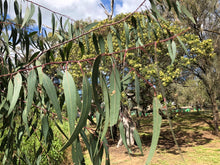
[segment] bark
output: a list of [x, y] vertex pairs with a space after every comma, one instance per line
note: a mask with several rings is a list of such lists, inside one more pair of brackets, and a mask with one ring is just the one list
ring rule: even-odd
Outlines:
[[213, 118], [213, 122], [214, 128], [215, 129], [214, 132], [215, 135], [219, 135], [219, 122], [218, 124], [219, 120], [219, 115], [218, 108], [215, 96], [215, 95], [214, 93], [211, 97], [212, 105]]
[[[133, 134], [135, 127], [135, 123], [132, 119], [127, 112], [124, 112], [124, 113], [120, 115], [120, 119], [123, 124], [125, 132], [126, 140], [127, 145], [130, 146], [134, 145], [134, 138]], [[120, 134], [120, 138], [117, 145], [117, 148], [121, 146], [123, 143], [121, 135]]]

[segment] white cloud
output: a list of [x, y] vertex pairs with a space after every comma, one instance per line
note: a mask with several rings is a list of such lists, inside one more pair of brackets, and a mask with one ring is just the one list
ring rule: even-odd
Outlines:
[[[94, 20], [95, 19], [100, 20], [106, 18], [106, 16], [104, 13], [103, 9], [99, 6], [100, 0], [34, 0], [34, 2], [35, 2], [46, 7], [50, 9], [68, 16], [75, 20], [90, 18]], [[46, 10], [42, 9], [42, 15], [44, 18], [44, 24], [50, 25], [51, 19], [51, 12], [50, 12]]]
[[[116, 4], [116, 8], [115, 10], [116, 14], [123, 13], [127, 13], [135, 11], [143, 1], [144, 0], [120, 0], [122, 5], [118, 4]], [[149, 1], [147, 1], [141, 9], [146, 9], [145, 5], [146, 6], [149, 6]], [[140, 12], [140, 9], [139, 10]]]
[[[98, 4], [102, 1], [100, 0], [34, 0], [32, 1], [40, 5], [44, 6], [49, 9], [60, 13], [68, 16], [75, 20], [85, 19], [90, 18], [93, 20], [101, 20], [107, 18], [107, 17], [104, 12], [104, 9]], [[133, 12], [143, 1], [144, 0], [115, 0], [115, 14]], [[51, 12], [45, 9], [41, 8], [42, 16], [43, 20], [43, 24], [47, 25], [47, 26], [51, 27]], [[30, 2], [24, 1], [20, 1], [19, 4], [23, 3], [22, 4], [23, 12], [24, 12], [27, 6], [30, 6]], [[10, 3], [10, 13], [11, 19], [15, 17], [13, 6], [15, 5], [12, 3]], [[37, 12], [38, 14], [37, 6], [35, 6], [35, 13], [33, 17], [33, 19], [37, 20]], [[149, 2], [148, 2], [144, 4], [149, 4]], [[142, 9], [146, 9], [144, 6]], [[110, 6], [106, 6], [107, 8]], [[63, 20], [65, 21], [65, 17]]]

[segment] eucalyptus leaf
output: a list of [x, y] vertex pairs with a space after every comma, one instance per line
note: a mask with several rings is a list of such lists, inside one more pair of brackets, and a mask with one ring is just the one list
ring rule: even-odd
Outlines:
[[22, 78], [20, 73], [17, 73], [15, 77], [14, 78], [14, 86], [13, 95], [10, 106], [8, 111], [8, 115], [11, 115], [9, 114], [13, 111], [19, 97], [21, 88], [22, 86]]
[[59, 103], [57, 96], [55, 87], [54, 87], [53, 83], [49, 77], [45, 74], [43, 74], [43, 82], [42, 82], [44, 89], [45, 87], [46, 92], [49, 97], [51, 102], [52, 102], [53, 106], [56, 111], [58, 118], [62, 124], [62, 118], [61, 111]]

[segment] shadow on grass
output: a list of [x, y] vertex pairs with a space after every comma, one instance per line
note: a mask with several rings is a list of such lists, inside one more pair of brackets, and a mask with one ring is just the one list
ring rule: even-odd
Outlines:
[[[213, 130], [211, 123], [210, 118], [202, 114], [194, 113], [184, 113], [186, 114], [181, 114], [176, 117], [172, 121], [173, 125], [173, 129], [177, 142], [180, 147], [193, 147], [199, 145], [203, 145], [209, 143], [212, 139], [213, 141], [212, 136], [208, 137], [204, 135], [209, 131], [211, 135], [212, 128]], [[170, 130], [169, 125], [167, 120], [163, 120], [163, 123], [161, 127], [161, 131], [157, 149], [161, 151], [165, 151], [169, 153], [178, 154], [178, 150], [176, 146], [172, 135]], [[145, 123], [145, 125], [140, 127], [140, 131], [141, 139], [144, 146], [150, 147], [152, 138], [152, 126], [148, 127], [149, 125], [144, 122], [141, 123]], [[143, 132], [144, 128], [146, 130]]]

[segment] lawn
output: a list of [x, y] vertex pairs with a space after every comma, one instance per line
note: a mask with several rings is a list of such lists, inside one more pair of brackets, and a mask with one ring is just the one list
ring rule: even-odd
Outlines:
[[[177, 114], [172, 120], [173, 128], [176, 138], [181, 150], [180, 154], [177, 146], [176, 146], [169, 128], [169, 124], [167, 119], [163, 119], [159, 142], [156, 152], [150, 165], [180, 165], [184, 164], [191, 165], [215, 165], [219, 164], [220, 160], [220, 138], [216, 136], [212, 135], [212, 130], [209, 125], [211, 121], [210, 117], [204, 114], [199, 114], [196, 112], [190, 112], [192, 113]], [[133, 153], [129, 155], [126, 150], [124, 146], [117, 148], [117, 141], [109, 140], [110, 146], [110, 157], [112, 165], [138, 165], [145, 164], [149, 150], [151, 142], [152, 134], [152, 116], [148, 116], [143, 118], [136, 118], [135, 120], [140, 122], [140, 126], [138, 129], [142, 140], [143, 148], [144, 155], [141, 155], [139, 151], [137, 146], [133, 146], [132, 149]], [[91, 164], [87, 151], [85, 153], [86, 164]], [[68, 165], [70, 161], [69, 155], [64, 163]]]

